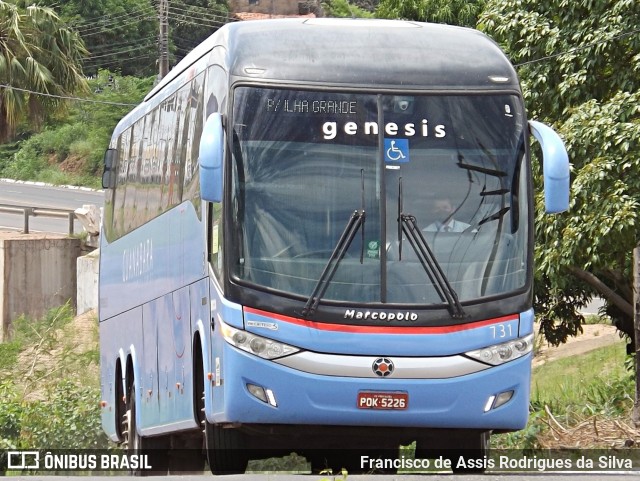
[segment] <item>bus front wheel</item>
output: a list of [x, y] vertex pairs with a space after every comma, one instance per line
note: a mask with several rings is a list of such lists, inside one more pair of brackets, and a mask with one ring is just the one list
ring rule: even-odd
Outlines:
[[456, 474], [483, 474], [487, 468], [486, 463], [489, 453], [491, 431], [485, 431], [483, 432], [472, 432], [458, 441], [457, 449], [453, 449], [450, 459], [453, 473]]
[[242, 433], [235, 429], [231, 428], [226, 429], [207, 421], [205, 413], [205, 384], [207, 380], [204, 376], [202, 365], [202, 353], [197, 342], [194, 351], [194, 386], [200, 386], [199, 394], [194, 401], [197, 420], [203, 431], [206, 456], [212, 474], [241, 474], [245, 472], [248, 462], [248, 458]]
[[218, 425], [212, 424], [205, 420], [205, 443], [208, 462], [212, 474], [241, 474], [245, 472], [248, 462], [248, 458], [242, 433], [233, 428], [224, 428]]

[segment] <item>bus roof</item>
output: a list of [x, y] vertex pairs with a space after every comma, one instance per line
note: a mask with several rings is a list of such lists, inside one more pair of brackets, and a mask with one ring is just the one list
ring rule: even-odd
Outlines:
[[477, 30], [444, 25], [392, 20], [338, 19], [278, 19], [237, 22], [226, 24], [191, 52], [148, 94], [145, 100], [150, 99], [192, 64], [217, 46], [225, 48], [232, 80], [242, 79], [282, 83], [303, 83], [382, 88], [410, 88], [436, 90], [485, 89], [519, 89], [517, 75], [511, 64], [499, 47], [488, 37]]
[[234, 77], [297, 83], [301, 82], [397, 88], [412, 88], [436, 90], [513, 88], [519, 89], [517, 76], [510, 62], [496, 44], [485, 35], [475, 30], [438, 24], [384, 20], [340, 19], [283, 19], [232, 23], [228, 25], [228, 57], [231, 63], [230, 72]]

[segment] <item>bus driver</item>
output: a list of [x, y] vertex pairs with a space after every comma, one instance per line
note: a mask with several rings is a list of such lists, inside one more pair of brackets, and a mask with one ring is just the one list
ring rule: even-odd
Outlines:
[[428, 232], [455, 232], [459, 233], [465, 231], [470, 225], [464, 222], [454, 219], [453, 217], [457, 210], [449, 197], [443, 197], [434, 200], [432, 206], [433, 216], [439, 219], [427, 226], [424, 230]]

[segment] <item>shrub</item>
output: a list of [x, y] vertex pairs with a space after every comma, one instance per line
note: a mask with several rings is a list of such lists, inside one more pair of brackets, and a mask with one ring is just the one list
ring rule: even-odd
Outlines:
[[27, 402], [22, 404], [19, 445], [22, 449], [108, 449], [108, 440], [101, 428], [99, 401], [100, 397], [99, 389], [92, 387], [77, 386], [73, 381], [66, 379], [47, 390], [46, 400]]
[[4, 449], [104, 449], [109, 448], [108, 440], [101, 428], [100, 409], [100, 392], [96, 367], [98, 363], [97, 343], [93, 342], [78, 352], [78, 339], [74, 338], [73, 311], [69, 303], [58, 308], [50, 310], [42, 319], [34, 320], [22, 316], [13, 321], [13, 333], [11, 342], [0, 346], [0, 451]]
[[91, 100], [111, 103], [102, 103], [76, 102], [71, 105], [66, 116], [51, 123], [42, 131], [21, 142], [0, 150], [0, 176], [21, 180], [33, 180], [59, 184], [82, 185], [92, 187], [99, 187], [104, 152], [108, 146], [111, 134], [118, 121], [136, 104], [140, 102], [153, 85], [154, 77], [142, 79], [131, 77], [120, 77], [102, 70], [97, 77], [89, 81], [92, 92]]

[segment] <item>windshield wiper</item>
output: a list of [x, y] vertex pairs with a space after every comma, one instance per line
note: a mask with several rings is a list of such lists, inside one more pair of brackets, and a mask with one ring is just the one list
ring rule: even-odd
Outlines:
[[482, 173], [488, 175], [498, 177], [504, 177], [508, 175], [507, 172], [476, 165], [463, 163], [461, 160], [457, 164], [458, 167], [470, 171], [474, 171]]
[[399, 255], [399, 259], [402, 260], [402, 243], [403, 237], [401, 233], [405, 234], [409, 242], [442, 301], [448, 304], [451, 317], [457, 319], [461, 319], [466, 316], [457, 294], [451, 285], [443, 270], [428, 244], [417, 223], [416, 217], [410, 214], [402, 213], [403, 207], [402, 178], [399, 178], [398, 215]]
[[450, 283], [417, 224], [415, 216], [408, 214], [401, 214], [399, 222], [402, 224], [402, 229], [425, 271], [433, 284], [435, 289], [442, 301], [448, 304], [451, 317], [457, 319], [461, 319], [465, 317], [464, 311], [456, 293]]
[[484, 218], [478, 222], [478, 226], [482, 225], [490, 221], [497, 220], [504, 216], [506, 213], [510, 211], [510, 206], [505, 206], [507, 207], [504, 207], [498, 211]]
[[360, 256], [360, 263], [363, 264], [364, 252], [364, 226], [366, 214], [365, 215], [364, 190], [364, 170], [361, 170], [361, 178], [362, 208], [353, 212], [338, 241], [313, 290], [302, 311], [302, 317], [311, 317], [315, 312], [320, 301], [324, 295], [341, 261], [349, 248], [359, 229], [361, 229], [362, 237], [362, 246]]

